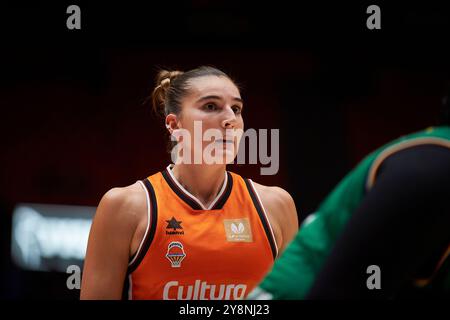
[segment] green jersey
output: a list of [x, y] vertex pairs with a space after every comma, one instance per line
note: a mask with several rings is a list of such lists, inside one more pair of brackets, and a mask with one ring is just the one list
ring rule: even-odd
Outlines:
[[[437, 127], [404, 136], [387, 144], [368, 155], [349, 173], [342, 180], [320, 205], [317, 211], [306, 218], [294, 240], [289, 245], [281, 256], [275, 263], [272, 270], [254, 291], [249, 295], [248, 299], [303, 299], [311, 288], [315, 279], [331, 250], [333, 244], [350, 218], [374, 183], [377, 171], [383, 160], [398, 151], [414, 146], [425, 144], [435, 144], [450, 147], [450, 127]], [[449, 258], [442, 267], [447, 269], [446, 286], [450, 289], [450, 277]]]

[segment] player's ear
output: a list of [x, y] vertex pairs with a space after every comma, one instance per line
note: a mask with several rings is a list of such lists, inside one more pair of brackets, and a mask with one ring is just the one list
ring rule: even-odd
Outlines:
[[167, 115], [165, 121], [165, 125], [168, 130], [171, 135], [174, 129], [175, 130], [179, 128], [178, 123], [178, 118], [175, 114], [171, 113]]

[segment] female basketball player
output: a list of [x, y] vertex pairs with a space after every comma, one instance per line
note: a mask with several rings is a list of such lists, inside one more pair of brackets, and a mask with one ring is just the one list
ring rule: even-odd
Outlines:
[[[126, 187], [110, 189], [100, 201], [90, 232], [82, 282], [81, 299], [119, 299], [125, 297], [131, 299], [243, 299], [271, 267], [275, 259], [296, 234], [298, 226], [297, 214], [293, 199], [286, 191], [278, 187], [264, 186], [226, 170], [226, 163], [202, 164], [179, 163], [170, 165], [164, 170]], [[224, 72], [211, 67], [201, 67], [184, 73], [163, 71], [159, 73], [153, 95], [154, 108], [164, 113], [166, 127], [173, 137], [177, 131], [184, 130], [195, 137], [195, 122], [201, 123], [203, 133], [213, 128], [224, 134], [223, 138], [215, 141], [218, 153], [223, 152], [223, 157], [232, 152], [231, 161], [236, 156], [238, 139], [226, 134], [245, 127], [242, 115], [243, 103], [237, 86]], [[192, 146], [182, 152], [194, 154], [196, 143], [192, 142]], [[199, 145], [203, 152], [208, 144], [203, 142]]]

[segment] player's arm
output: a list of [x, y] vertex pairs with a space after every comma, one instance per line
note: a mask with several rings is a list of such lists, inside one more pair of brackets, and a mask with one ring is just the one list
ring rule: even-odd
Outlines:
[[130, 250], [130, 245], [137, 223], [135, 218], [137, 214], [133, 214], [133, 198], [128, 197], [126, 188], [113, 188], [104, 195], [99, 204], [90, 231], [83, 273], [80, 299], [121, 299], [123, 286], [128, 266]]
[[258, 189], [258, 193], [261, 194], [261, 200], [265, 209], [273, 222], [272, 226], [275, 230], [278, 249], [279, 249], [279, 253], [283, 252], [286, 247], [292, 240], [295, 236], [298, 230], [298, 216], [294, 200], [288, 192], [279, 187], [269, 187], [260, 185], [255, 183], [255, 187]]
[[[322, 268], [307, 298], [312, 299], [375, 298], [387, 298], [394, 297], [402, 289], [409, 286], [422, 267], [431, 259], [438, 263], [439, 255], [448, 247], [450, 222], [450, 187], [450, 151], [444, 147], [425, 145], [403, 150], [387, 158], [381, 166], [373, 188], [367, 194], [360, 206], [351, 217]], [[368, 265], [377, 265], [380, 269], [381, 288], [377, 290], [369, 290], [366, 285], [367, 279], [370, 275], [366, 273]]]
[[298, 231], [298, 217], [296, 208], [295, 203], [293, 199], [289, 193], [283, 189], [278, 187], [273, 187], [273, 194], [274, 198], [273, 202], [269, 206], [273, 207], [272, 211], [273, 210], [278, 220], [282, 235], [282, 242], [279, 248], [280, 255], [295, 236]]

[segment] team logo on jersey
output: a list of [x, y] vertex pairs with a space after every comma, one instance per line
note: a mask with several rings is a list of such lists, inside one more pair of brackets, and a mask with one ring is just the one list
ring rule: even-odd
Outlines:
[[176, 241], [172, 241], [168, 246], [168, 249], [166, 254], [166, 258], [170, 261], [172, 267], [177, 268], [181, 266], [181, 262], [182, 262], [186, 255], [184, 251], [183, 246], [180, 242]]
[[[183, 229], [181, 225], [182, 221], [177, 221], [173, 216], [170, 220], [166, 220], [166, 221], [168, 224], [166, 227], [166, 235], [184, 235], [184, 231], [182, 230]], [[182, 231], [177, 231], [177, 229], [181, 229], [181, 230]], [[169, 230], [172, 229], [172, 231]]]
[[227, 241], [232, 242], [253, 242], [252, 235], [250, 224], [248, 218], [243, 218], [241, 219], [224, 219], [224, 224]]

